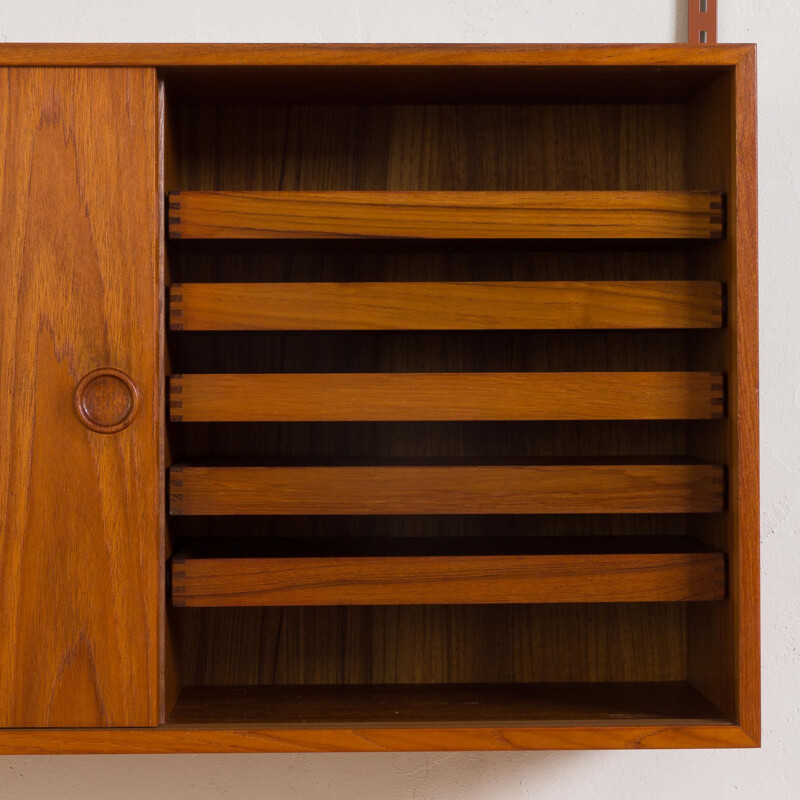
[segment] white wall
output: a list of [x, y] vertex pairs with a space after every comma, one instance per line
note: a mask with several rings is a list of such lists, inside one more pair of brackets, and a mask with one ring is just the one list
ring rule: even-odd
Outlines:
[[[760, 751], [715, 751], [532, 753], [131, 756], [0, 758], [0, 799], [5, 800], [183, 799], [208, 800], [215, 798], [302, 800], [345, 797], [349, 800], [452, 800], [545, 798], [549, 800], [641, 800], [785, 800], [800, 798], [800, 349], [800, 80], [800, 4], [793, 0], [720, 0], [719, 41], [759, 43], [762, 477], [764, 744]], [[671, 42], [685, 39], [685, 0], [283, 0], [0, 0], [0, 41], [527, 42]]]

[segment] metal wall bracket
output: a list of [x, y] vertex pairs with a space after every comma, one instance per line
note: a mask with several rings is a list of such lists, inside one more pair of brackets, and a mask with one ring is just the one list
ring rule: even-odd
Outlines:
[[693, 44], [717, 43], [717, 6], [718, 0], [688, 0], [688, 43]]

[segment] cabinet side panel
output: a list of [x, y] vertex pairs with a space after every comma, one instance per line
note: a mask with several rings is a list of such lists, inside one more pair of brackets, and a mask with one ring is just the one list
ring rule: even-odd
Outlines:
[[738, 673], [739, 725], [756, 743], [761, 741], [760, 564], [760, 478], [759, 443], [758, 242], [757, 132], [756, 56], [754, 50], [737, 65], [736, 98], [737, 135], [736, 144], [740, 169], [737, 179], [738, 222], [737, 267], [739, 295], [737, 341], [739, 380], [742, 387], [737, 411], [739, 428], [737, 490], [742, 504], [739, 519], [739, 536], [736, 543], [740, 563], [738, 579], [742, 586], [742, 602], [736, 622]]
[[727, 414], [716, 433], [694, 437], [694, 455], [727, 464], [728, 510], [714, 521], [697, 520], [690, 528], [690, 533], [727, 553], [729, 578], [728, 599], [723, 603], [689, 605], [687, 627], [688, 678], [693, 685], [736, 722], [756, 744], [760, 738], [759, 504], [758, 354], [756, 123], [755, 51], [751, 49], [729, 76], [710, 85], [690, 108], [690, 133], [689, 188], [712, 185], [725, 191], [728, 211], [726, 236], [707, 250], [697, 250], [692, 263], [698, 277], [718, 279], [726, 283], [727, 321], [708, 353], [698, 350], [699, 361], [727, 374]]
[[[0, 378], [0, 726], [145, 726], [157, 723], [159, 500], [158, 439], [161, 410], [156, 402], [159, 310], [157, 278], [156, 75], [151, 69], [11, 69], [0, 70]], [[103, 365], [121, 369], [131, 377], [142, 395], [138, 414], [129, 427], [115, 434], [94, 433], [82, 425], [72, 407], [75, 386], [86, 373]]]

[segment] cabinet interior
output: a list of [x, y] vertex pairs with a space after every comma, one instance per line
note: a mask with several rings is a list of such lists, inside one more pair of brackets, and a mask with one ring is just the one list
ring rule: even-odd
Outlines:
[[[294, 192], [731, 191], [732, 174], [731, 72], [720, 68], [217, 68], [163, 70], [165, 192]], [[505, 602], [466, 603], [297, 605], [252, 607], [175, 607], [169, 584], [164, 597], [167, 636], [163, 667], [162, 721], [169, 724], [362, 725], [532, 724], [642, 719], [698, 723], [735, 719], [734, 684], [727, 637], [730, 601]], [[166, 465], [454, 466], [595, 463], [715, 464], [730, 470], [731, 380], [717, 419], [289, 421], [170, 421], [164, 439]], [[719, 327], [540, 330], [171, 330], [168, 306], [166, 384], [170, 375], [209, 374], [372, 373], [707, 372], [730, 377], [729, 324], [724, 313]], [[732, 293], [733, 257], [729, 236], [705, 240], [603, 239], [172, 239], [166, 233], [167, 288], [194, 283], [304, 283], [616, 281], [712, 281]], [[677, 512], [419, 513], [166, 514], [166, 572], [181, 554], [210, 553], [219, 559], [290, 551], [292, 558], [377, 557], [432, 552], [485, 557], [543, 549], [569, 556], [591, 551], [593, 538], [613, 553], [712, 550], [727, 559], [729, 583], [733, 533], [727, 509], [730, 496], [714, 510]]]

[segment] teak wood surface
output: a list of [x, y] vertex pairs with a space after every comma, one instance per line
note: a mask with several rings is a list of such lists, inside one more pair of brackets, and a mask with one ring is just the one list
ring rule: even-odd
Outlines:
[[712, 464], [631, 464], [614, 465], [482, 466], [201, 467], [178, 466], [170, 468], [170, 514], [212, 515], [287, 514], [323, 515], [350, 514], [504, 514], [701, 513], [722, 511], [724, 497], [723, 468]]
[[250, 43], [120, 43], [114, 44], [4, 43], [0, 52], [0, 64], [22, 66], [143, 67], [297, 66], [304, 67], [385, 66], [442, 67], [455, 66], [571, 66], [582, 65], [595, 67], [614, 66], [735, 66], [754, 54], [754, 46], [746, 44], [719, 44], [712, 47], [701, 47], [682, 44], [647, 44], [625, 45], [590, 44], [276, 44]]
[[331, 688], [327, 686], [275, 686], [205, 687], [186, 687], [169, 721], [172, 725], [197, 723], [203, 719], [225, 726], [241, 719], [254, 724], [295, 725], [299, 722], [320, 724], [329, 727], [344, 725], [372, 725], [378, 722], [373, 709], [381, 708], [400, 725], [435, 724], [448, 709], [454, 723], [465, 725], [505, 725], [523, 718], [532, 723], [547, 723], [555, 720], [610, 721], [619, 713], [632, 721], [673, 720], [722, 720], [720, 712], [683, 681], [650, 684], [636, 682], [610, 683], [467, 684], [351, 685]]
[[271, 330], [546, 330], [715, 328], [722, 326], [722, 285], [712, 281], [530, 281], [418, 282], [262, 283], [173, 283], [169, 291], [170, 326], [172, 330], [200, 331]]
[[[0, 432], [20, 456], [0, 461], [0, 752], [292, 752], [757, 747], [760, 738], [755, 47], [750, 45], [0, 45], [3, 281], [12, 288], [12, 316], [4, 308], [0, 369], [13, 403]], [[443, 537], [457, 560], [472, 552], [463, 537], [564, 538], [565, 556], [590, 555], [565, 543], [576, 534], [628, 540], [626, 557], [649, 555], [633, 547], [652, 533], [702, 541], [716, 559], [726, 559], [726, 599], [703, 601], [169, 608], [164, 556], [207, 537], [222, 538], [226, 563], [238, 537], [291, 536], [306, 570], [323, 557], [310, 554], [325, 537]], [[525, 420], [199, 422], [164, 426], [166, 375], [351, 373], [361, 379], [410, 373], [704, 373], [725, 375], [725, 416], [716, 420]], [[709, 208], [706, 236], [680, 246], [660, 241], [477, 241], [451, 230], [448, 210], [433, 221], [443, 241], [379, 240], [388, 232], [384, 211], [374, 217], [349, 202], [371, 190], [385, 200], [389, 193], [696, 192], [724, 197], [725, 223]], [[346, 241], [327, 242], [331, 220], [288, 214], [275, 240], [165, 241], [168, 193], [341, 193]], [[108, 436], [73, 427], [72, 388], [94, 367], [120, 367], [142, 391], [131, 426]], [[575, 469], [554, 496], [562, 513], [463, 513], [464, 501], [507, 508], [515, 501], [519, 469]], [[173, 469], [166, 487], [162, 467], [196, 463], [212, 486], [213, 516], [180, 515], [184, 497], [175, 483], [197, 468]], [[574, 513], [576, 477], [583, 467], [619, 470], [600, 513]], [[352, 471], [371, 480], [320, 494], [318, 470]], [[221, 463], [341, 463], [340, 467], [245, 467], [253, 471], [243, 487]], [[94, 386], [90, 407], [101, 420], [115, 416], [114, 381]], [[463, 486], [461, 470], [509, 470], [517, 478]], [[277, 516], [260, 516], [273, 478], [288, 476], [279, 493]], [[162, 364], [164, 281], [171, 289], [167, 363]], [[403, 231], [429, 236], [412, 207]], [[426, 505], [438, 491], [453, 502], [443, 514]], [[388, 467], [393, 458], [448, 467]], [[308, 512], [344, 502], [351, 512]], [[156, 69], [161, 80], [161, 116], [155, 106]], [[165, 488], [174, 510], [164, 531]], [[451, 473], [431, 486], [429, 469]]]
[[735, 114], [736, 148], [731, 158], [735, 174], [735, 195], [738, 206], [733, 248], [737, 299], [735, 305], [736, 323], [730, 327], [731, 348], [736, 358], [734, 373], [737, 383], [736, 416], [728, 426], [733, 445], [731, 453], [735, 465], [733, 497], [736, 503], [735, 539], [738, 599], [735, 603], [735, 636], [734, 643], [737, 701], [737, 720], [756, 742], [760, 740], [761, 716], [760, 605], [759, 397], [758, 294], [758, 196], [756, 172], [757, 156], [756, 61], [755, 47], [737, 64], [736, 72], [734, 110]]
[[[3, 293], [0, 321], [0, 365], [3, 389], [0, 416], [0, 726], [149, 726], [157, 722], [159, 572], [162, 493], [157, 454], [162, 429], [157, 356], [161, 347], [157, 270], [158, 222], [156, 173], [155, 74], [153, 70], [3, 69], [0, 84], [0, 163], [4, 164], [0, 224], [0, 271]], [[91, 432], [73, 410], [73, 394], [79, 381], [94, 368], [118, 367], [131, 377], [141, 394], [141, 407], [129, 428], [112, 435]]]
[[172, 239], [367, 238], [464, 239], [710, 239], [722, 236], [723, 204], [721, 194], [713, 191], [583, 192], [555, 191], [521, 192], [289, 192], [180, 192], [169, 194], [169, 234]]
[[553, 420], [716, 419], [722, 416], [724, 399], [722, 374], [709, 373], [472, 373], [420, 373], [248, 374], [229, 375], [201, 374], [172, 375], [170, 379], [170, 416], [173, 421], [298, 421]]
[[[688, 673], [693, 684], [737, 722], [756, 743], [760, 740], [761, 677], [760, 668], [759, 554], [760, 536], [759, 493], [758, 310], [758, 230], [756, 68], [755, 46], [738, 60], [735, 69], [722, 80], [714, 82], [691, 102], [691, 135], [698, 145], [689, 158], [689, 178], [694, 182], [711, 182], [727, 191], [731, 210], [726, 237], [694, 262], [703, 265], [708, 276], [725, 280], [735, 290], [728, 299], [728, 321], [722, 341], [709, 342], [702, 353], [725, 364], [729, 384], [728, 417], [722, 437], [707, 436], [697, 441], [696, 452], [700, 457], [727, 459], [730, 512], [710, 526], [697, 525], [695, 535], [713, 546], [727, 548], [731, 592], [729, 601], [712, 608], [690, 607], [687, 621]], [[728, 141], [726, 148], [716, 143]]]
[[483, 723], [474, 726], [429, 724], [401, 727], [376, 726], [328, 727], [322, 725], [270, 726], [236, 726], [187, 724], [163, 725], [154, 729], [36, 729], [0, 731], [0, 747], [4, 753], [27, 755], [65, 754], [232, 753], [371, 752], [583, 750], [750, 748], [758, 745], [739, 725], [729, 722], [661, 718], [631, 723], [616, 719], [586, 724], [560, 722], [536, 724], [525, 723], [495, 726]]
[[641, 602], [719, 601], [725, 597], [724, 555], [720, 553], [706, 552], [699, 553], [595, 554], [323, 558], [172, 558], [172, 601], [175, 606], [214, 607], [320, 605], [367, 605], [524, 603]]

